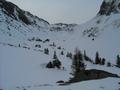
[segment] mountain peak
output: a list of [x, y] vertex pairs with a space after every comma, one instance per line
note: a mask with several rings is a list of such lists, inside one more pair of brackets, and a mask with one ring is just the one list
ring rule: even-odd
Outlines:
[[120, 13], [120, 0], [104, 0], [100, 8], [100, 10], [98, 14], [101, 15], [110, 15], [111, 13], [115, 14]]
[[12, 3], [8, 1], [4, 0], [0, 0], [0, 7], [3, 13], [16, 20], [20, 20], [26, 24], [30, 24], [30, 22], [26, 16], [25, 13], [25, 11], [21, 10], [19, 7]]

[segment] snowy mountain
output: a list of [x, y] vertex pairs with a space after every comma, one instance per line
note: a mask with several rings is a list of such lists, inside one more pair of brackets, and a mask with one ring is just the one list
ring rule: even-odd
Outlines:
[[[119, 40], [120, 36], [120, 0], [104, 0], [97, 15], [89, 21], [85, 23], [80, 25], [74, 24], [67, 24], [61, 23], [51, 24], [45, 20], [33, 15], [29, 12], [23, 10], [14, 4], [5, 0], [0, 0], [0, 90], [60, 90], [79, 90], [80, 88], [86, 90], [93, 90], [91, 89], [100, 90], [104, 89], [107, 90], [119, 90], [120, 83], [118, 78], [114, 78], [110, 77], [105, 79], [93, 80], [81, 82], [66, 86], [59, 86], [56, 82], [61, 80], [68, 81], [72, 77], [70, 73], [72, 72], [71, 66], [72, 62], [71, 58], [65, 56], [69, 53], [75, 54], [75, 49], [78, 48], [81, 50], [82, 54], [86, 52], [87, 56], [95, 63], [95, 52], [99, 52], [100, 57], [106, 59], [105, 65], [98, 65], [94, 64], [89, 61], [84, 61], [87, 70], [93, 69], [102, 70], [115, 74], [120, 75], [120, 71], [118, 67], [115, 66], [117, 57], [116, 57], [120, 52], [120, 44]], [[45, 68], [49, 61], [53, 61], [55, 52], [57, 57], [60, 61], [62, 65], [60, 69], [55, 68], [51, 69]], [[108, 62], [111, 62], [111, 67], [107, 67]]]
[[104, 0], [97, 15], [95, 16], [97, 17], [95, 17], [90, 21], [88, 23], [92, 22], [88, 27], [87, 26], [88, 30], [86, 30], [85, 29], [84, 34], [86, 33], [89, 33], [89, 35], [92, 31], [92, 34], [88, 36], [91, 37], [96, 37], [97, 36], [96, 33], [102, 31], [103, 31], [111, 27], [112, 28], [116, 30], [117, 28], [119, 31], [120, 19], [119, 21], [120, 9], [120, 1], [118, 0]]

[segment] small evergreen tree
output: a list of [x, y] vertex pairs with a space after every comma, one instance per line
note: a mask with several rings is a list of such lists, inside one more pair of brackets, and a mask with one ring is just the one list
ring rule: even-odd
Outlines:
[[73, 56], [71, 52], [67, 52], [67, 53], [66, 57], [70, 57], [68, 58], [72, 59], [72, 55]]
[[53, 60], [54, 58], [53, 63], [54, 67], [60, 68], [61, 67], [61, 63], [58, 58], [56, 54], [56, 51], [54, 51]]
[[53, 61], [54, 68], [55, 67], [57, 67], [59, 70], [61, 66], [61, 62], [57, 59]]
[[56, 51], [54, 51], [53, 59], [58, 59], [56, 53]]
[[105, 65], [105, 61], [106, 61], [104, 57], [101, 62], [101, 65]]
[[65, 52], [61, 51], [61, 55], [64, 55], [64, 53]]
[[54, 68], [54, 66], [52, 62], [50, 61], [46, 66], [46, 68]]
[[53, 61], [48, 63], [46, 66], [48, 68], [53, 68], [58, 67], [56, 68], [60, 69], [62, 64], [61, 63], [56, 54], [56, 50], [55, 52], [54, 50]]
[[96, 64], [100, 64], [101, 62], [99, 55], [98, 51], [97, 53], [96, 51], [95, 63]]
[[109, 62], [107, 62], [107, 67], [111, 67], [111, 63]]
[[120, 66], [120, 56], [118, 54], [117, 56], [116, 65], [119, 66]]
[[17, 46], [20, 47], [20, 44]]
[[49, 54], [49, 50], [50, 49], [46, 48], [44, 49], [44, 53], [48, 55]]
[[60, 45], [57, 49], [61, 50], [61, 46]]

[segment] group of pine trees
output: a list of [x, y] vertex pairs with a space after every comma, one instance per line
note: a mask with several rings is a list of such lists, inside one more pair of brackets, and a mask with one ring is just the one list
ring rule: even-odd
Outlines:
[[[83, 55], [82, 52], [78, 49], [76, 49], [75, 52], [74, 56], [73, 54], [68, 52], [66, 56], [67, 57], [68, 57], [73, 60], [72, 67], [76, 68], [76, 71], [78, 71], [82, 68], [81, 67], [83, 68], [85, 66], [80, 64], [82, 63], [83, 65], [83, 60], [88, 61], [95, 64], [101, 65], [105, 65], [105, 64], [109, 67], [113, 66], [112, 65], [111, 62], [107, 62], [105, 58], [101, 58], [99, 54], [99, 52], [96, 52], [95, 58], [95, 62], [90, 58], [86, 55], [86, 51], [85, 50]], [[120, 67], [120, 56], [118, 55], [117, 54], [116, 65], [114, 66]], [[79, 69], [78, 70], [78, 68], [79, 68]]]
[[106, 59], [104, 58], [102, 58], [100, 57], [98, 52], [96, 52], [95, 60], [95, 64], [104, 65], [105, 65], [105, 63]]
[[[95, 60], [95, 64], [104, 65], [105, 65], [105, 62], [107, 65], [108, 67], [112, 66], [110, 62], [109, 62], [106, 63], [106, 60], [107, 59], [103, 58], [100, 57], [98, 52], [96, 52]], [[118, 55], [117, 54], [116, 65], [118, 67], [120, 67], [120, 56]]]
[[101, 58], [99, 54], [99, 52], [96, 52], [95, 60], [95, 64], [102, 65], [108, 64], [106, 65], [109, 67], [113, 66], [112, 65], [110, 62], [106, 62], [106, 59], [105, 58]]
[[[74, 72], [78, 72], [82, 70], [85, 70], [86, 66], [84, 62], [84, 61], [88, 61], [95, 64], [101, 65], [105, 65], [105, 64], [109, 67], [113, 66], [112, 65], [110, 62], [106, 62], [106, 59], [105, 58], [101, 58], [99, 54], [99, 52], [96, 52], [95, 58], [95, 62], [89, 57], [86, 55], [86, 51], [85, 50], [83, 54], [77, 47], [75, 50], [75, 53], [73, 54], [70, 52], [67, 53], [66, 56], [67, 57], [71, 59], [72, 61], [72, 65], [71, 65]], [[53, 60], [49, 62], [46, 66], [48, 68], [55, 68], [55, 67], [59, 69], [60, 69], [62, 64], [58, 58], [56, 54], [56, 51], [54, 51]], [[120, 56], [118, 55], [117, 54], [116, 65], [118, 67], [120, 67]], [[44, 51], [45, 54], [49, 54], [49, 52], [48, 48], [45, 48]], [[64, 55], [64, 53], [65, 52], [61, 51], [61, 55]]]
[[54, 51], [53, 60], [49, 62], [46, 66], [48, 68], [56, 68], [60, 69], [62, 64], [60, 60], [58, 58], [56, 54], [56, 51]]

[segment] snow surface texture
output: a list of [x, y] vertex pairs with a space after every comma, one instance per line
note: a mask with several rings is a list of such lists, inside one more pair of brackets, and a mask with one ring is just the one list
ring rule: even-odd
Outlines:
[[[62, 61], [64, 66], [65, 66], [65, 70], [51, 69], [52, 70], [46, 69], [44, 65], [50, 60], [51, 60], [51, 57], [46, 56], [45, 54], [40, 54], [42, 53], [31, 50], [27, 50], [5, 46], [0, 46], [0, 49], [2, 52], [1, 56], [0, 54], [1, 59], [0, 70], [1, 74], [0, 75], [0, 87], [4, 89], [2, 90], [25, 90], [23, 89], [32, 90], [77, 90], [81, 89], [88, 90], [93, 90], [91, 89], [100, 90], [104, 89], [107, 90], [118, 90], [119, 86], [120, 86], [118, 83], [120, 79], [118, 78], [110, 78], [98, 80], [87, 81], [70, 85], [66, 86], [58, 86], [56, 83], [56, 81], [63, 80], [68, 80], [70, 76], [70, 74], [69, 74], [71, 71], [69, 66], [71, 65], [70, 60], [64, 57], [59, 58], [64, 61]], [[105, 70], [110, 72], [115, 73], [120, 75], [119, 70], [119, 68], [102, 66], [93, 65], [89, 63], [88, 64], [88, 69], [94, 68], [95, 69], [100, 69]]]
[[[28, 12], [23, 11], [22, 15], [26, 17], [30, 24], [26, 24], [18, 15], [21, 10], [16, 5], [13, 13], [9, 15], [5, 13], [8, 13], [7, 9], [1, 7], [2, 5], [3, 7], [3, 0], [0, 3], [0, 89], [7, 90], [63, 90], [99, 90], [119, 90], [120, 86], [119, 81], [120, 83], [120, 79], [112, 78], [108, 78], [100, 80], [95, 80], [82, 82], [74, 84], [67, 86], [59, 86], [55, 83], [60, 80], [64, 80], [67, 81], [72, 76], [68, 73], [71, 73], [71, 61], [70, 59], [66, 57], [66, 52], [70, 52], [74, 53], [75, 48], [77, 47], [82, 51], [86, 50], [87, 54], [90, 58], [94, 60], [96, 51], [99, 51], [101, 57], [107, 58], [105, 59], [115, 64], [117, 54], [120, 54], [120, 44], [119, 40], [120, 36], [120, 13], [115, 13], [108, 15], [98, 15], [89, 21], [81, 25], [71, 24], [66, 24], [60, 23], [51, 25], [48, 22], [33, 15]], [[52, 60], [54, 51], [56, 51], [58, 57], [62, 63], [62, 67], [66, 68], [64, 70], [52, 69], [50, 70], [45, 68], [45, 66], [48, 62]], [[115, 67], [108, 67], [104, 66], [94, 65], [88, 62], [86, 62], [87, 66], [87, 69], [96, 69], [103, 70], [120, 75], [120, 69]], [[49, 50], [49, 55], [44, 54], [44, 49], [46, 48], [50, 49]], [[65, 55], [60, 55], [61, 51], [63, 51]], [[106, 0], [107, 3], [111, 0]], [[114, 0], [118, 2], [120, 1], [118, 0]], [[61, 47], [61, 49], [57, 48]]]

